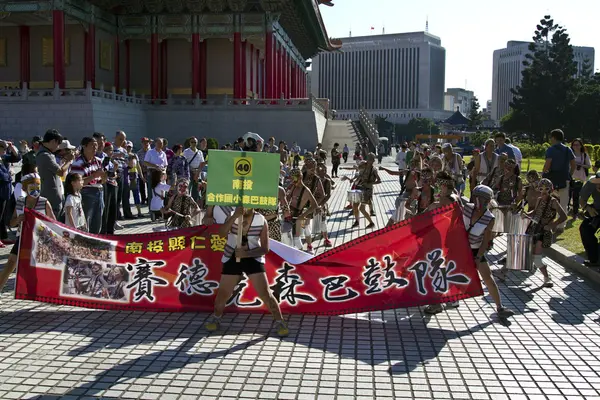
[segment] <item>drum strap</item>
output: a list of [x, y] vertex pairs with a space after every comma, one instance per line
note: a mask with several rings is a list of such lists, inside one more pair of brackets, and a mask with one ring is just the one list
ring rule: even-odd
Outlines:
[[[485, 213], [481, 215], [475, 222], [471, 223], [470, 224], [470, 225], [466, 231], [469, 236], [470, 232], [475, 225], [482, 219], [485, 214]], [[475, 211], [473, 208], [473, 212]]]

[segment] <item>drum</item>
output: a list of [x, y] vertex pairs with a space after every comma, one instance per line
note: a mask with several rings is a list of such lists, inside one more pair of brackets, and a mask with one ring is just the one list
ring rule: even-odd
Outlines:
[[362, 191], [360, 190], [352, 190], [348, 191], [348, 202], [355, 204], [361, 203], [362, 199]]
[[533, 240], [533, 236], [524, 234], [514, 234], [510, 233], [506, 235], [507, 241], [507, 255], [506, 268], [513, 270], [534, 271], [535, 268], [533, 256], [534, 245]]
[[529, 218], [525, 217], [520, 213], [513, 213], [512, 211], [508, 211], [505, 216], [504, 223], [505, 228], [505, 232], [513, 234], [525, 234], [531, 222]]
[[396, 208], [392, 217], [393, 219], [396, 223], [404, 220], [406, 216], [406, 212], [405, 203], [403, 200]]
[[495, 218], [494, 223], [492, 230], [494, 233], [505, 233], [504, 213], [502, 208], [492, 208], [491, 211], [493, 214]]

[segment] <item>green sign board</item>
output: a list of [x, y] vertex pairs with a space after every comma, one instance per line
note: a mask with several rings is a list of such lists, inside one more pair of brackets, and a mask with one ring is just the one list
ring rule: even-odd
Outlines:
[[279, 154], [248, 152], [242, 152], [218, 150], [211, 150], [210, 154], [206, 196], [207, 205], [217, 205], [240, 206], [251, 208], [276, 209], [278, 204], [278, 186], [280, 171], [280, 159]]

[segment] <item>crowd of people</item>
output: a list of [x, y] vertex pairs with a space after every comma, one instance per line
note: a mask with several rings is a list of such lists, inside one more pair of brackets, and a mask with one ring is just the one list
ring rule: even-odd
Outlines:
[[[324, 247], [332, 247], [327, 229], [330, 210], [328, 203], [341, 170], [352, 170], [354, 174], [340, 176], [342, 180], [351, 180], [347, 207], [354, 220], [352, 228], [360, 228], [360, 215], [367, 221], [366, 229], [375, 228], [373, 200], [374, 187], [381, 182], [380, 170], [399, 177], [401, 188], [389, 224], [457, 201], [461, 206], [475, 262], [501, 316], [509, 316], [513, 313], [503, 306], [495, 280], [485, 256], [499, 232], [495, 227], [504, 215], [519, 213], [531, 221], [527, 232], [534, 240], [534, 262], [542, 274], [544, 287], [552, 287], [553, 282], [542, 259], [542, 249], [551, 246], [554, 237], [564, 231], [568, 212], [575, 218], [582, 218], [581, 237], [589, 258], [585, 263], [591, 266], [600, 266], [598, 240], [595, 235], [600, 225], [600, 181], [599, 164], [592, 165], [582, 140], [573, 140], [570, 147], [563, 144], [565, 135], [559, 130], [551, 131], [552, 145], [546, 152], [545, 163], [541, 171], [529, 170], [524, 181], [521, 177], [522, 152], [502, 133], [496, 131], [467, 164], [450, 143], [428, 144], [405, 143], [397, 147], [396, 170], [376, 166], [383, 158], [359, 145], [354, 149], [353, 164], [347, 165], [350, 149], [337, 143], [328, 152], [318, 143], [314, 152], [301, 149], [295, 142], [290, 146], [272, 137], [266, 141], [256, 133], [249, 133], [220, 148], [226, 150], [275, 153], [279, 155], [280, 171], [278, 205], [276, 210], [206, 206], [205, 201], [209, 153], [206, 139], [192, 137], [169, 148], [166, 138], [141, 139], [141, 148], [137, 153], [123, 131], [117, 131], [111, 144], [101, 132], [84, 138], [77, 148], [55, 130], [48, 130], [43, 138], [34, 137], [31, 144], [21, 141], [18, 149], [11, 143], [0, 141], [0, 179], [0, 210], [5, 217], [0, 219], [0, 240], [9, 245], [7, 226], [17, 227], [22, 220], [24, 208], [33, 208], [80, 230], [111, 235], [121, 227], [119, 220], [143, 217], [141, 205], [147, 204], [153, 221], [165, 221], [169, 229], [193, 226], [204, 211], [203, 224], [223, 223], [222, 236], [229, 238], [223, 259], [224, 275], [218, 299], [227, 300], [243, 272], [247, 274], [279, 324], [278, 329], [282, 334], [288, 331], [265, 284], [264, 259], [271, 238], [312, 254], [314, 238], [323, 238]], [[244, 223], [242, 227], [243, 245], [239, 250], [231, 240], [238, 230], [237, 221], [241, 216]], [[224, 305], [217, 301], [215, 315], [208, 329], [217, 330]], [[2, 286], [15, 264], [16, 250], [3, 272]], [[21, 172], [13, 178], [10, 165], [22, 160]], [[509, 270], [505, 267], [496, 272], [496, 279], [504, 280]], [[435, 313], [444, 310], [441, 305], [427, 307], [426, 312]], [[233, 258], [247, 260], [241, 263], [231, 262]], [[445, 307], [455, 307], [459, 303], [449, 303]], [[591, 196], [594, 204], [587, 204]]]

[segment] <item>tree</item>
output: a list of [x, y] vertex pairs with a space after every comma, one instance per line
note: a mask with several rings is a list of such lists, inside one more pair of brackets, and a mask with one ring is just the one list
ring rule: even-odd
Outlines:
[[588, 143], [592, 142], [596, 143], [600, 141], [600, 73], [595, 74], [594, 76], [586, 75], [582, 72], [577, 84], [577, 97], [569, 111], [569, 123], [567, 129], [571, 134], [572, 137], [581, 137]]
[[478, 110], [480, 109], [480, 105], [476, 96], [474, 96], [472, 100], [471, 105], [470, 111], [468, 117], [470, 120], [468, 127], [472, 129], [477, 127], [481, 125], [483, 118], [482, 113]]
[[486, 131], [482, 132], [476, 132], [469, 135], [469, 143], [475, 147], [481, 147], [485, 142], [487, 140], [491, 138], [491, 136], [490, 132]]
[[510, 105], [516, 113], [511, 119], [516, 130], [530, 131], [538, 142], [546, 140], [551, 129], [565, 127], [568, 117], [568, 112], [576, 98], [576, 80], [577, 68], [573, 58], [573, 49], [566, 29], [559, 25], [555, 24], [550, 15], [546, 15], [536, 27], [533, 42], [529, 47], [531, 54], [526, 55], [525, 68], [522, 74], [521, 85], [511, 91], [514, 97]]

